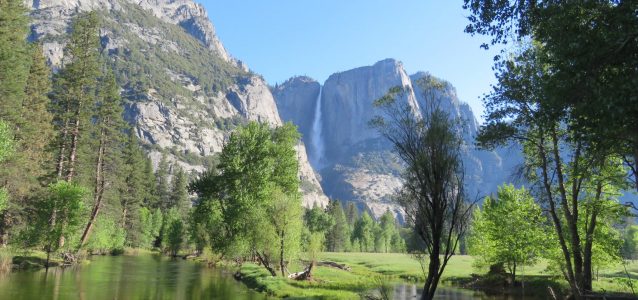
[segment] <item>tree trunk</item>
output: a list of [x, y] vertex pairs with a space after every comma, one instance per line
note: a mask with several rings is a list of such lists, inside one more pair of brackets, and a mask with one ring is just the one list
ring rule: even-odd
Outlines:
[[300, 272], [293, 273], [289, 275], [288, 274], [288, 278], [296, 280], [308, 280], [312, 279], [312, 272], [315, 262], [313, 261], [312, 260], [310, 264], [304, 271]]
[[[576, 290], [574, 297], [579, 300], [582, 291], [584, 280], [582, 251], [578, 228], [578, 193], [571, 195], [571, 212], [569, 208], [569, 198], [566, 191], [565, 185], [566, 181], [563, 172], [562, 162], [559, 151], [559, 139], [556, 130], [556, 126], [552, 126], [551, 131], [551, 135], [553, 147], [554, 165], [555, 163], [558, 185], [561, 199], [561, 203], [570, 235], [571, 252], [573, 259], [574, 286]], [[577, 144], [575, 162], [578, 162], [580, 145], [581, 144]], [[574, 167], [575, 171], [578, 172], [577, 167]], [[580, 176], [581, 174], [575, 174], [576, 177]]]
[[62, 178], [64, 167], [65, 156], [66, 146], [66, 141], [68, 133], [68, 120], [66, 120], [63, 126], [64, 126], [62, 132], [60, 147], [60, 155], [59, 155], [57, 164], [56, 169], [57, 176], [58, 178]]
[[49, 244], [47, 251], [47, 255], [45, 265], [45, 269], [48, 270], [50, 262], [50, 252], [51, 254], [50, 247], [51, 247]]
[[[434, 295], [437, 287], [438, 281], [438, 272], [440, 265], [439, 249], [433, 249], [434, 251], [429, 256], [429, 261], [428, 274], [424, 286], [423, 292], [421, 298], [423, 300], [430, 300], [434, 299]], [[435, 248], [439, 248], [436, 245]]]
[[72, 134], [72, 140], [71, 144], [68, 168], [68, 172], [65, 180], [70, 182], [73, 178], [75, 174], [75, 165], [77, 158], [77, 152], [79, 136], [80, 118], [80, 108], [79, 106], [76, 114], [76, 118]]
[[285, 236], [285, 232], [286, 231], [282, 230], [280, 236], [280, 266], [282, 278], [286, 276], [285, 271], [285, 260], [284, 251], [285, 241], [284, 243]]
[[602, 193], [602, 189], [603, 187], [602, 182], [598, 182], [596, 189], [595, 204], [592, 213], [591, 218], [588, 223], [590, 224], [586, 229], [586, 235], [584, 251], [584, 272], [583, 289], [586, 293], [592, 291], [592, 284], [593, 280], [592, 269], [592, 262], [594, 233], [597, 222], [597, 217], [599, 208], [598, 206]]
[[98, 215], [102, 200], [103, 196], [105, 182], [103, 172], [104, 162], [105, 134], [105, 130], [102, 128], [100, 136], [100, 144], [98, 150], [98, 155], [96, 165], [95, 185], [94, 196], [94, 207], [92, 213], [83, 233], [80, 242], [80, 248], [85, 244], [88, 239], [92, 229], [94, 223]]
[[555, 230], [559, 239], [559, 243], [566, 262], [566, 269], [565, 276], [570, 286], [570, 288], [575, 295], [579, 293], [575, 281], [574, 271], [573, 271], [571, 255], [569, 250], [567, 247], [567, 242], [563, 233], [563, 225], [557, 213], [556, 203], [554, 201], [554, 194], [550, 183], [552, 179], [549, 174], [549, 169], [548, 154], [544, 146], [546, 142], [544, 136], [545, 132], [541, 131], [540, 136], [540, 140], [538, 144], [538, 154], [541, 161], [541, 167], [544, 189], [547, 196], [550, 207], [549, 211], [554, 225]]
[[100, 196], [93, 209], [90, 219], [85, 228], [82, 235], [79, 247], [81, 248], [86, 242], [88, 239], [90, 234], [96, 218], [99, 212], [99, 209], [101, 205], [101, 196]]
[[[421, 297], [422, 300], [433, 300], [438, 281], [438, 275], [441, 262], [440, 261], [440, 245], [441, 237], [440, 230], [437, 231], [436, 220], [432, 220], [430, 223], [432, 227], [432, 246], [431, 250], [429, 254], [429, 258], [428, 273], [424, 284], [424, 288]], [[436, 208], [435, 211], [433, 214], [436, 213]]]
[[126, 228], [126, 219], [128, 211], [126, 205], [127, 205], [126, 201], [123, 205], [121, 226], [122, 228]]
[[263, 256], [258, 252], [256, 250], [255, 254], [256, 252], [257, 257], [260, 262], [269, 272], [272, 276], [276, 277], [277, 275], [276, 271], [271, 266], [269, 261], [265, 255]]

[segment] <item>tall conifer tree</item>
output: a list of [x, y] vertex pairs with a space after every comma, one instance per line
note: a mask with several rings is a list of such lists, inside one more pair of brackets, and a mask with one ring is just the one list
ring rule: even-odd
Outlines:
[[77, 169], [80, 140], [86, 133], [96, 98], [96, 87], [98, 79], [99, 63], [99, 53], [98, 18], [94, 11], [77, 16], [73, 23], [70, 41], [65, 49], [64, 67], [56, 77], [55, 86], [56, 121], [59, 131], [59, 148], [57, 164], [57, 174], [59, 178], [63, 178], [68, 181], [73, 180]]
[[189, 209], [190, 205], [188, 194], [188, 179], [181, 167], [176, 167], [173, 178], [172, 182], [171, 199], [171, 208], [173, 207], [177, 209], [182, 217], [186, 217]]
[[[0, 118], [7, 122], [12, 126], [18, 126], [24, 123], [21, 118], [20, 109], [23, 101], [29, 63], [28, 49], [26, 39], [28, 31], [28, 21], [27, 12], [22, 0], [4, 0], [0, 2], [0, 114]], [[14, 130], [15, 135], [18, 130]]]
[[138, 140], [134, 132], [130, 131], [124, 154], [124, 163], [122, 167], [122, 171], [124, 179], [124, 184], [122, 184], [120, 202], [122, 211], [121, 220], [121, 226], [127, 230], [127, 243], [130, 245], [140, 245], [141, 220], [140, 209], [143, 204], [147, 193], [145, 173], [146, 161]]
[[117, 177], [117, 169], [120, 164], [120, 157], [122, 149], [123, 135], [125, 124], [122, 117], [123, 111], [119, 90], [114, 76], [110, 70], [105, 70], [106, 76], [100, 81], [99, 96], [99, 101], [97, 107], [97, 113], [93, 116], [94, 128], [94, 135], [98, 142], [95, 155], [94, 180], [93, 209], [88, 222], [82, 235], [80, 244], [83, 245], [89, 237], [104, 200], [105, 190], [108, 185], [116, 185]]
[[156, 172], [156, 194], [158, 198], [159, 206], [163, 212], [167, 211], [170, 207], [170, 203], [171, 201], [169, 191], [169, 184], [168, 180], [169, 174], [169, 165], [166, 153], [163, 153]]

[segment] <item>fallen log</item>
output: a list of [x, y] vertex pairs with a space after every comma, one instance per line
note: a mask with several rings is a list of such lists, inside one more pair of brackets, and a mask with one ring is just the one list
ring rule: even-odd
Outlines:
[[[346, 271], [350, 272], [352, 268], [344, 264], [336, 263], [338, 262], [326, 261], [317, 261], [319, 262], [315, 262], [316, 266], [322, 266], [340, 269]], [[305, 261], [305, 263], [310, 263], [307, 261]]]
[[315, 263], [310, 263], [310, 264], [304, 271], [300, 272], [292, 273], [289, 275], [288, 276], [289, 279], [300, 280], [311, 280], [312, 278], [312, 271], [314, 264]]
[[319, 266], [325, 266], [339, 269], [347, 271], [351, 271], [351, 268], [348, 266], [344, 264], [340, 264], [335, 262], [327, 261], [321, 261], [316, 264]]

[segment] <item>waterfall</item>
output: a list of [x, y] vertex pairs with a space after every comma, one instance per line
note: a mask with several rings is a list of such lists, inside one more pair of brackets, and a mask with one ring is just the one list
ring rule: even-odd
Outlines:
[[315, 106], [314, 119], [312, 125], [312, 135], [311, 139], [312, 153], [312, 157], [311, 161], [314, 168], [316, 169], [320, 169], [324, 152], [324, 149], [322, 133], [322, 86], [320, 85], [319, 93], [317, 99]]

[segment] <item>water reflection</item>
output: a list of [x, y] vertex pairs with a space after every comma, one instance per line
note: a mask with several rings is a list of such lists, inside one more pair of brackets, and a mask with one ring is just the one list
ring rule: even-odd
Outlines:
[[0, 299], [85, 299], [89, 300], [110, 299], [234, 299], [241, 300], [264, 299], [264, 295], [249, 290], [230, 276], [217, 269], [210, 269], [194, 262], [179, 260], [172, 260], [157, 256], [115, 256], [93, 257], [90, 264], [73, 266], [65, 269], [53, 268], [46, 272], [42, 270], [35, 271], [15, 272], [0, 280]]
[[[441, 300], [468, 300], [472, 299], [493, 300], [505, 300], [536, 299], [534, 298], [508, 295], [487, 295], [483, 292], [466, 289], [449, 287], [438, 287], [434, 299]], [[413, 284], [400, 284], [395, 286], [393, 296], [393, 300], [410, 300], [419, 299], [422, 291], [422, 287], [417, 288], [417, 286]]]

